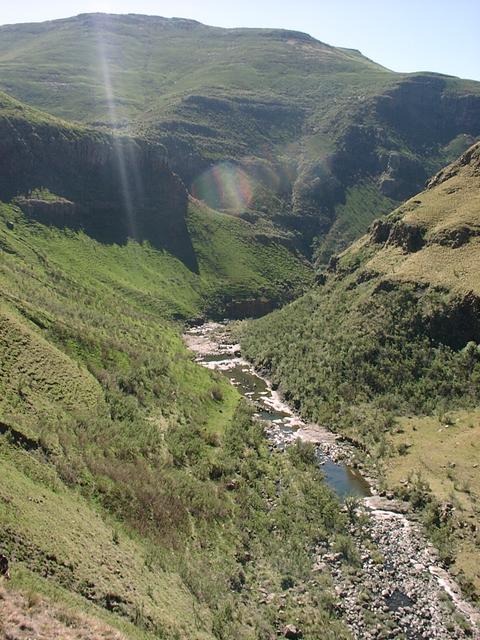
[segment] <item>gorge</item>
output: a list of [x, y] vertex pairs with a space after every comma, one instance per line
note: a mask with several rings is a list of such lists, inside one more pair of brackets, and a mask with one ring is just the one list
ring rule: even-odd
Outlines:
[[0, 26], [0, 555], [6, 559], [10, 581], [0, 577], [0, 636], [14, 640], [65, 638], [216, 640], [271, 640], [276, 637], [331, 640], [478, 638], [480, 465], [480, 82], [434, 73], [395, 73], [352, 49], [331, 46], [305, 33], [286, 29], [219, 28], [184, 18], [86, 13], [65, 19]]

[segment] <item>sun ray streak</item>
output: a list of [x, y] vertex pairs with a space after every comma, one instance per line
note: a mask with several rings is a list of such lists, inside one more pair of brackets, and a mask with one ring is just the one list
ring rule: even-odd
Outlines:
[[[126, 146], [128, 142], [121, 139], [114, 132], [113, 139], [114, 150], [120, 179], [120, 183], [123, 202], [127, 217], [128, 231], [130, 237], [134, 238], [138, 238], [138, 232], [129, 176], [127, 157], [128, 150]], [[115, 129], [118, 127], [119, 120], [111, 76], [106, 43], [105, 35], [100, 24], [96, 21], [95, 26], [97, 50], [100, 66], [107, 105], [109, 118], [111, 126]]]

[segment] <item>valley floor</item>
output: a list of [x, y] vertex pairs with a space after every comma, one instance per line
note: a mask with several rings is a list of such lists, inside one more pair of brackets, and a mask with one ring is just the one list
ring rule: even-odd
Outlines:
[[472, 637], [480, 637], [480, 612], [464, 599], [458, 586], [444, 568], [434, 546], [427, 541], [424, 529], [407, 503], [378, 496], [375, 479], [371, 488], [374, 496], [360, 498], [357, 483], [352, 479], [339, 483], [338, 477], [342, 472], [348, 480], [349, 467], [342, 460], [353, 459], [354, 449], [320, 427], [303, 422], [278, 395], [269, 381], [257, 374], [250, 364], [240, 357], [239, 345], [229, 344], [228, 327], [212, 323], [187, 331], [186, 340], [204, 366], [222, 371], [240, 391], [255, 403], [258, 418], [264, 421], [273, 447], [283, 449], [299, 439], [316, 445], [326, 482], [345, 500], [344, 508], [349, 514], [348, 530], [352, 537], [334, 545], [320, 545], [315, 549], [313, 571], [328, 574], [334, 585], [335, 600], [333, 604], [345, 619], [354, 638], [364, 639], [373, 638], [442, 639]]

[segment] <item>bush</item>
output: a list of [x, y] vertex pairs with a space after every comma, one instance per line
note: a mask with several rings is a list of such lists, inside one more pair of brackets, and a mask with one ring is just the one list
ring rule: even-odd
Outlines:
[[355, 545], [354, 541], [349, 537], [342, 534], [338, 534], [335, 539], [333, 549], [336, 553], [340, 553], [344, 561], [350, 564], [357, 566], [360, 564], [360, 557]]
[[293, 464], [300, 466], [309, 466], [318, 464], [318, 458], [316, 448], [312, 443], [304, 442], [298, 439], [293, 445], [288, 448], [288, 454]]
[[214, 401], [219, 402], [223, 401], [224, 397], [223, 391], [220, 385], [216, 385], [212, 388], [211, 392], [211, 396]]

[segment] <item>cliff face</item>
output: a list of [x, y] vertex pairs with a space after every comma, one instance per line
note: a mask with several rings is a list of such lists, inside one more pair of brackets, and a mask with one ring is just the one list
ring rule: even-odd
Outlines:
[[380, 194], [397, 202], [407, 199], [422, 189], [429, 175], [451, 159], [452, 147], [462, 151], [480, 135], [480, 95], [455, 91], [445, 79], [427, 75], [418, 75], [401, 80], [394, 87], [379, 95], [368, 99], [351, 114], [350, 122], [332, 133], [336, 138], [335, 149], [318, 162], [305, 167], [295, 183], [293, 212], [311, 220], [306, 226], [314, 229], [319, 234], [327, 233], [337, 214], [337, 207], [345, 203], [347, 190], [363, 180], [372, 180]]
[[414, 149], [420, 151], [439, 144], [446, 144], [460, 133], [468, 133], [475, 136], [480, 135], [480, 96], [471, 93], [457, 92], [448, 87], [446, 80], [440, 77], [420, 75], [415, 75], [399, 83], [393, 89], [378, 97], [374, 102], [375, 111], [379, 118], [386, 123], [393, 126]]
[[[139, 139], [111, 135], [49, 122], [34, 122], [24, 118], [0, 117], [0, 199], [7, 201], [17, 197], [16, 202], [27, 214], [47, 224], [82, 229], [89, 235], [102, 242], [124, 244], [129, 237], [141, 241], [148, 240], [154, 247], [168, 250], [181, 259], [192, 269], [198, 269], [186, 225], [187, 193], [182, 182], [168, 167], [165, 147]], [[38, 188], [44, 188], [60, 197], [47, 202], [37, 198], [21, 197]]]

